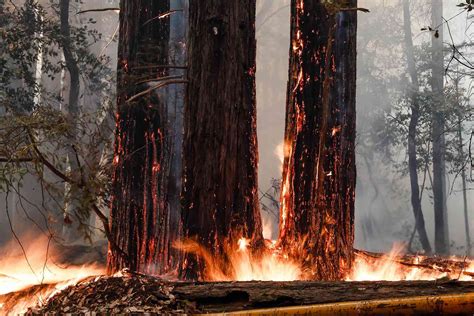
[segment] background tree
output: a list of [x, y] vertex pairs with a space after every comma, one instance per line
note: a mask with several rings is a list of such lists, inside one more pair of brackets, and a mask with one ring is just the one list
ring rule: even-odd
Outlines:
[[[258, 248], [263, 244], [261, 220], [258, 205], [257, 174], [256, 104], [255, 95], [256, 48], [255, 31], [255, 0], [231, 1], [210, 0], [204, 2], [190, 1], [189, 5], [188, 81], [185, 115], [183, 190], [183, 227], [184, 237], [193, 239], [206, 248], [217, 258], [226, 261], [225, 252], [237, 249], [240, 237], [250, 239], [251, 247]], [[205, 274], [205, 262], [192, 253], [186, 253], [180, 272], [184, 279], [202, 279]]]
[[450, 246], [446, 197], [447, 193], [446, 188], [446, 138], [445, 133], [446, 125], [444, 109], [444, 60], [443, 43], [444, 37], [443, 4], [442, 0], [432, 0], [431, 13], [434, 32], [432, 32], [432, 49], [431, 53], [432, 63], [431, 67], [432, 71], [431, 85], [434, 104], [432, 122], [433, 164], [433, 194], [435, 221], [435, 249], [437, 253], [447, 255], [449, 251]]
[[418, 177], [417, 141], [417, 131], [420, 115], [419, 92], [419, 83], [415, 60], [415, 56], [413, 44], [410, 11], [410, 4], [408, 0], [404, 0], [403, 4], [404, 18], [404, 27], [407, 64], [408, 72], [410, 76], [411, 82], [411, 111], [408, 133], [408, 164], [411, 189], [411, 202], [415, 218], [415, 224], [418, 235], [424, 251], [428, 254], [431, 253], [431, 246], [426, 232], [421, 200]]
[[[100, 41], [101, 35], [95, 28], [88, 28], [94, 21], [78, 27], [69, 25], [69, 32], [62, 32], [60, 13], [64, 13], [63, 26], [68, 27], [66, 16], [70, 10], [62, 10], [58, 3], [46, 8], [36, 1], [27, 1], [20, 6], [9, 5], [2, 12], [2, 19], [5, 23], [0, 35], [2, 43], [0, 70], [2, 77], [2, 89], [0, 93], [0, 106], [4, 111], [1, 126], [0, 159], [2, 163], [1, 182], [5, 184], [1, 189], [10, 196], [16, 195], [15, 202], [10, 205], [11, 216], [8, 221], [20, 236], [24, 230], [18, 227], [16, 219], [24, 218], [30, 224], [25, 229], [30, 230], [34, 227], [59, 242], [63, 242], [62, 230], [67, 218], [76, 223], [75, 227], [83, 236], [91, 242], [96, 229], [88, 220], [92, 211], [106, 218], [101, 209], [107, 198], [107, 186], [103, 179], [108, 169], [101, 159], [107, 156], [95, 152], [105, 153], [111, 134], [108, 117], [111, 103], [107, 92], [114, 80], [112, 73], [107, 66], [108, 58], [94, 55], [88, 48]], [[65, 45], [73, 59], [83, 87], [92, 95], [101, 89], [106, 97], [79, 109], [74, 118], [64, 113], [60, 105], [63, 101], [61, 94], [51, 83], [67, 68], [66, 62], [57, 61]], [[68, 183], [77, 192], [81, 192], [74, 212], [70, 214], [64, 206], [64, 183]], [[68, 164], [63, 155], [74, 147], [74, 160], [79, 168], [73, 173], [68, 172]], [[81, 140], [74, 140], [70, 135], [81, 135]]]
[[314, 278], [322, 280], [334, 280], [343, 278], [350, 268], [353, 258], [355, 173], [355, 101], [357, 1], [338, 1], [331, 3], [320, 1], [292, 1], [290, 63], [285, 140], [285, 158], [284, 163], [280, 218], [280, 243], [284, 249], [303, 262]]

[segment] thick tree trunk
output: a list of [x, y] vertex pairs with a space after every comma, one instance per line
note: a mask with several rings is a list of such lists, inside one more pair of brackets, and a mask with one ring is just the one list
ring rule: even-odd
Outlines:
[[[262, 227], [258, 204], [257, 177], [257, 159], [255, 78], [256, 64], [255, 14], [255, 0], [232, 1], [216, 0], [190, 1], [189, 11], [190, 21], [188, 52], [189, 67], [188, 72], [187, 105], [185, 111], [183, 194], [183, 229], [185, 238], [192, 238], [210, 251], [215, 258], [226, 260], [225, 252], [237, 249], [239, 238], [247, 238], [257, 250], [262, 244]], [[186, 253], [181, 269], [181, 276], [187, 279], [205, 279], [205, 264], [202, 259], [191, 253]]]
[[420, 107], [418, 98], [419, 88], [419, 82], [416, 68], [413, 44], [410, 14], [410, 4], [409, 0], [404, 0], [403, 4], [404, 16], [404, 32], [406, 49], [406, 53], [408, 69], [411, 79], [410, 95], [412, 103], [411, 106], [411, 113], [408, 136], [408, 162], [411, 190], [411, 202], [415, 219], [415, 224], [422, 247], [427, 254], [431, 253], [432, 249], [426, 232], [424, 219], [421, 202], [418, 178], [417, 144], [416, 140], [417, 130], [420, 114]]
[[349, 270], [353, 260], [355, 171], [355, 129], [356, 19], [356, 1], [337, 1], [332, 4], [314, 0], [299, 1], [293, 0], [292, 6], [290, 62], [285, 139], [285, 157], [283, 175], [283, 184], [281, 200], [280, 243], [284, 250], [291, 252], [295, 259], [302, 260], [314, 279], [325, 280], [341, 279]]
[[432, 26], [436, 29], [432, 37], [432, 77], [431, 82], [433, 97], [432, 132], [433, 150], [433, 192], [434, 204], [435, 226], [435, 249], [436, 253], [445, 255], [449, 254], [449, 236], [446, 197], [446, 174], [445, 157], [446, 153], [445, 134], [446, 123], [444, 116], [444, 65], [443, 42], [443, 5], [442, 0], [432, 0]]
[[164, 101], [159, 99], [155, 90], [131, 101], [133, 96], [149, 88], [149, 85], [140, 83], [167, 75], [159, 66], [168, 64], [168, 54], [169, 20], [157, 18], [162, 14], [169, 11], [169, 1], [139, 0], [121, 0], [117, 100], [118, 108], [114, 163], [115, 169], [114, 173], [111, 212], [111, 227], [112, 237], [125, 254], [121, 253], [110, 247], [108, 259], [108, 272], [112, 273], [123, 268], [149, 273], [162, 273], [168, 270], [169, 245], [167, 241], [169, 233], [168, 229], [167, 182], [169, 170], [169, 152], [167, 120], [167, 110]]

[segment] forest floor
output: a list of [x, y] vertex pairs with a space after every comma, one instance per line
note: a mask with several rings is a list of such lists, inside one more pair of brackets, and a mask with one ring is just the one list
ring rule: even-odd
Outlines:
[[[40, 306], [29, 310], [29, 314], [85, 314], [89, 313], [110, 314], [126, 313], [175, 314], [189, 314], [238, 311], [252, 309], [307, 305], [382, 299], [391, 299], [452, 294], [474, 293], [474, 282], [463, 282], [451, 280], [425, 281], [371, 282], [238, 282], [204, 283], [169, 282], [159, 278], [124, 271], [118, 275], [88, 278], [57, 293]], [[4, 310], [14, 306], [17, 302], [26, 297], [38, 296], [51, 285], [44, 284], [26, 289], [22, 291], [0, 296]]]

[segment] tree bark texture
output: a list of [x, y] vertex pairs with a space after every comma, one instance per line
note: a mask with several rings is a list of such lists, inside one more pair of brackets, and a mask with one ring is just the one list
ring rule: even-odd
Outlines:
[[403, 4], [404, 18], [404, 33], [408, 71], [411, 78], [410, 94], [411, 100], [411, 112], [408, 135], [408, 164], [411, 189], [411, 202], [415, 219], [415, 224], [418, 235], [424, 251], [428, 254], [432, 251], [425, 227], [425, 223], [422, 208], [418, 178], [417, 141], [416, 142], [417, 130], [420, 114], [420, 108], [418, 96], [419, 92], [419, 82], [416, 68], [412, 35], [410, 15], [410, 4], [409, 0], [404, 0]]
[[337, 1], [332, 4], [315, 0], [293, 1], [291, 7], [291, 44], [285, 138], [285, 158], [284, 163], [280, 218], [280, 245], [297, 260], [301, 260], [314, 279], [323, 280], [334, 280], [343, 278], [350, 268], [353, 258], [354, 226], [354, 198], [356, 178], [355, 155], [356, 118], [355, 107], [356, 59], [356, 1]]
[[110, 225], [113, 238], [123, 253], [109, 246], [108, 265], [108, 272], [112, 273], [124, 268], [152, 274], [161, 274], [170, 269], [168, 259], [170, 246], [169, 235], [167, 193], [170, 155], [169, 151], [166, 102], [160, 98], [155, 90], [129, 102], [132, 97], [150, 87], [142, 82], [166, 76], [166, 72], [157, 65], [167, 65], [168, 61], [169, 20], [157, 17], [169, 11], [169, 0], [125, 0], [121, 3], [117, 95], [117, 111], [113, 188], [111, 203]]
[[[212, 253], [215, 258], [226, 260], [225, 252], [235, 250], [239, 239], [246, 238], [250, 240], [251, 246], [257, 249], [263, 244], [261, 217], [258, 206], [257, 175], [256, 99], [255, 92], [256, 52], [255, 25], [255, 0], [232, 1], [220, 0], [209, 0], [205, 1], [189, 1], [189, 23], [187, 104], [185, 112], [183, 191], [183, 229], [185, 238], [193, 239]], [[181, 269], [182, 277], [188, 279], [205, 279], [205, 262], [191, 253], [186, 253]]]
[[446, 121], [444, 115], [444, 65], [443, 42], [443, 29], [444, 25], [443, 16], [443, 4], [442, 0], [432, 0], [432, 26], [435, 30], [432, 37], [432, 66], [432, 75], [431, 82], [433, 98], [432, 131], [433, 153], [433, 194], [435, 226], [435, 249], [436, 253], [444, 255], [449, 254], [450, 241], [449, 236], [448, 221], [446, 200], [447, 196], [446, 187], [446, 164], [445, 160], [446, 152], [446, 143], [445, 139]]
[[[173, 290], [174, 297], [196, 303], [198, 310], [207, 313], [218, 313], [242, 310], [290, 306], [302, 306], [306, 305], [381, 299], [391, 299], [407, 297], [463, 293], [472, 293], [474, 289], [474, 282], [448, 282], [424, 281], [410, 281], [388, 282], [384, 281], [370, 282], [304, 282], [300, 281], [286, 282], [257, 282], [210, 283], [184, 283], [176, 284]], [[358, 313], [374, 315], [366, 311], [359, 310]]]

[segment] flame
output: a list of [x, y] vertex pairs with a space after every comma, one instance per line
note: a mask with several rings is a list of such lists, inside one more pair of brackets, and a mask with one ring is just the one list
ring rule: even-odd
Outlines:
[[239, 281], [251, 281], [255, 280], [264, 281], [290, 281], [299, 280], [302, 275], [301, 271], [298, 265], [282, 257], [274, 248], [275, 242], [271, 240], [269, 247], [270, 252], [263, 254], [262, 258], [257, 259], [252, 256], [248, 248], [250, 243], [247, 239], [242, 238], [238, 241], [239, 247], [239, 251], [233, 255], [231, 260], [235, 262], [234, 265], [236, 280]]
[[[205, 281], [217, 282], [218, 281], [292, 281], [302, 279], [302, 272], [298, 264], [290, 260], [279, 252], [275, 247], [276, 241], [267, 240], [266, 244], [266, 248], [261, 254], [253, 255], [250, 249], [251, 241], [245, 238], [240, 238], [237, 242], [235, 250], [227, 250], [226, 254], [227, 258], [226, 264], [219, 259], [211, 255], [209, 251], [195, 241], [189, 240], [177, 244], [174, 246], [189, 253], [193, 253], [205, 261], [206, 266], [204, 273]], [[225, 270], [230, 272], [226, 273], [221, 267], [229, 267], [226, 265], [230, 265], [230, 269]]]
[[[0, 250], [1, 257], [0, 258], [0, 314], [22, 314], [30, 307], [40, 305], [59, 291], [88, 277], [103, 274], [105, 269], [97, 264], [93, 264], [78, 266], [61, 267], [57, 262], [58, 254], [51, 241], [46, 237], [35, 238], [37, 239], [29, 238], [28, 242], [23, 242], [25, 254], [20, 248], [17, 243], [13, 242], [10, 243]], [[14, 303], [2, 301], [2, 295], [4, 300], [8, 293], [18, 292], [34, 286], [38, 286], [33, 294], [23, 296], [18, 298]]]
[[410, 263], [413, 265], [403, 264], [399, 261], [404, 252], [404, 247], [400, 245], [395, 244], [389, 253], [379, 258], [373, 258], [362, 256], [356, 256], [351, 275], [345, 280], [350, 281], [399, 281], [404, 280], [408, 281], [427, 280], [435, 280], [445, 278], [454, 279], [462, 281], [473, 281], [472, 274], [474, 271], [474, 261], [468, 261], [455, 257], [450, 257], [451, 266], [455, 263], [464, 263], [469, 266], [464, 270], [454, 266], [441, 267], [434, 263], [424, 263], [427, 257], [419, 255], [413, 256]]
[[291, 148], [291, 147], [290, 143], [284, 141], [279, 144], [278, 144], [274, 150], [274, 153], [278, 158], [280, 162], [280, 170], [282, 173], [283, 169], [284, 159], [289, 156]]
[[273, 232], [273, 227], [272, 222], [269, 218], [265, 217], [262, 218], [263, 230], [263, 235], [264, 239], [268, 240], [272, 240]]

